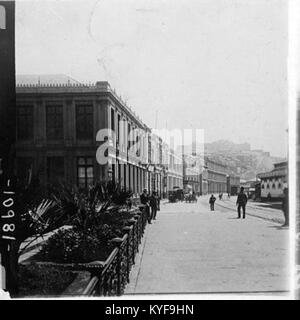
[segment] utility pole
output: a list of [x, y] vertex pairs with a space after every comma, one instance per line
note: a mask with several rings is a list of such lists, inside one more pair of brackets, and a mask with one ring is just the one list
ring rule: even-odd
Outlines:
[[16, 127], [16, 96], [15, 73], [15, 1], [0, 1], [0, 103], [0, 245], [2, 277], [1, 288], [6, 290], [12, 295], [16, 294], [17, 288], [16, 258], [14, 249], [15, 245], [19, 221], [18, 214], [16, 208], [15, 179], [15, 167], [14, 169], [15, 157]]

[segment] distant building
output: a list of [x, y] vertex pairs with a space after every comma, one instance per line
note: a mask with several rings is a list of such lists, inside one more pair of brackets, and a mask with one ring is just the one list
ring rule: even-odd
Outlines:
[[[205, 168], [207, 172], [207, 192], [210, 193], [226, 193], [228, 192], [227, 185], [227, 176], [228, 174], [226, 165], [216, 162], [206, 157], [205, 160]], [[205, 179], [204, 181], [203, 180], [204, 184], [206, 183]]]
[[240, 186], [240, 177], [235, 175], [228, 175], [227, 178], [227, 193], [229, 193], [231, 195], [235, 195], [239, 192]]
[[169, 149], [168, 151], [168, 155], [167, 178], [166, 184], [167, 188], [167, 192], [173, 191], [174, 187], [179, 187], [177, 188], [183, 189], [183, 171], [182, 154], [178, 153], [171, 149]]
[[197, 155], [184, 154], [183, 157], [183, 185], [186, 190], [191, 190], [200, 196], [201, 192], [201, 174], [202, 170], [200, 160], [200, 159]]
[[274, 168], [272, 171], [258, 174], [257, 177], [260, 178], [261, 182], [261, 199], [269, 199], [267, 198], [275, 199], [282, 198], [283, 196], [283, 191], [286, 186], [287, 188], [288, 178], [288, 164], [287, 160], [282, 162], [276, 163], [274, 164]]

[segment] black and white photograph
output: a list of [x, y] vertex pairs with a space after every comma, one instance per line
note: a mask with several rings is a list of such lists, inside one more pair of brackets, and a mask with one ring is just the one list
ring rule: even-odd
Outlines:
[[[0, 3], [0, 299], [143, 299], [251, 299], [294, 300], [300, 298], [297, 274], [300, 270], [299, 236], [299, 184], [297, 180], [300, 156], [295, 143], [299, 128], [300, 94], [291, 95], [291, 91], [300, 92], [300, 65], [290, 63], [297, 60], [297, 50], [290, 45], [298, 41], [291, 38], [291, 8], [296, 2], [284, 0], [8, 0]], [[165, 305], [151, 311], [166, 314], [193, 314], [193, 307], [187, 304], [177, 311], [176, 305]], [[123, 310], [115, 304], [106, 314], [122, 314]], [[141, 310], [132, 308], [130, 316], [135, 317]]]

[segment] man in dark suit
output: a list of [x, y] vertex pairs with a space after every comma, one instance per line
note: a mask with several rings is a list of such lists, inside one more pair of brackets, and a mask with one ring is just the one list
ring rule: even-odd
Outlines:
[[284, 196], [282, 200], [282, 208], [284, 215], [285, 221], [283, 225], [283, 227], [288, 227], [289, 225], [289, 205], [288, 192], [288, 188], [284, 188]]
[[243, 211], [243, 219], [245, 219], [246, 212], [246, 208], [247, 200], [248, 200], [246, 194], [244, 192], [244, 187], [241, 187], [240, 192], [238, 195], [237, 199], [236, 204], [238, 207], [237, 209], [238, 213], [238, 218], [241, 218], [241, 207]]
[[140, 198], [141, 204], [145, 205], [147, 216], [148, 223], [151, 224], [150, 208], [149, 205], [150, 207], [149, 200], [150, 200], [147, 192], [147, 189], [144, 189], [142, 195], [141, 193]]
[[153, 191], [151, 197], [149, 198], [150, 202], [151, 212], [151, 219], [156, 220], [156, 216], [157, 212], [159, 209], [159, 198], [156, 191]]

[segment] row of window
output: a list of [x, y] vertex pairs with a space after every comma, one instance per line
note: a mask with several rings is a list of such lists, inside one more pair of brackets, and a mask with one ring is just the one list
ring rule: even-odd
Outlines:
[[[272, 189], [276, 189], [276, 186], [274, 182], [272, 185]], [[282, 188], [282, 186], [280, 182], [278, 185], [278, 189]], [[270, 185], [268, 183], [266, 186], [266, 189], [270, 189]], [[263, 183], [261, 187], [263, 190], [265, 187], [265, 186]]]
[[[63, 105], [46, 105], [46, 131], [47, 139], [52, 140], [62, 140], [64, 137], [64, 128]], [[76, 106], [76, 135], [77, 139], [93, 139], [93, 106], [90, 104], [81, 104]], [[17, 114], [17, 136], [18, 140], [32, 140], [34, 136], [34, 109], [32, 105], [24, 105], [18, 107]]]
[[110, 110], [110, 129], [115, 132], [116, 136], [116, 140], [119, 145], [119, 149], [125, 152], [126, 148], [130, 149], [134, 146], [133, 150], [137, 157], [146, 157], [148, 151], [148, 156], [151, 161], [157, 163], [160, 159], [162, 164], [162, 150], [159, 146], [158, 152], [159, 150], [159, 159], [154, 159], [155, 151], [154, 149], [151, 149], [151, 144], [142, 133], [137, 126], [133, 124], [122, 118], [121, 114], [117, 113], [112, 107]]
[[[94, 176], [93, 157], [77, 157], [77, 185], [81, 188], [85, 188], [90, 185], [94, 183]], [[46, 168], [47, 175], [47, 179], [48, 183], [55, 183], [58, 181], [63, 181], [65, 178], [65, 174], [64, 157], [47, 157], [47, 170]], [[22, 179], [26, 179], [29, 174], [29, 170], [32, 169], [33, 159], [27, 157], [21, 158], [21, 157], [17, 159], [17, 164], [18, 176]]]
[[[128, 183], [127, 187], [131, 188], [135, 192], [141, 192], [144, 185], [146, 181], [146, 173], [142, 170], [131, 165], [128, 166], [128, 172], [121, 168], [122, 164], [118, 164], [118, 165], [116, 174], [116, 166], [112, 164], [112, 175], [113, 179], [118, 179], [126, 188], [126, 183]], [[92, 157], [78, 157], [76, 165], [77, 177], [77, 184], [79, 188], [86, 188], [94, 183], [94, 163]], [[56, 157], [47, 157], [47, 165], [46, 169], [47, 179], [48, 183], [52, 184], [61, 181], [65, 181], [65, 168], [64, 157], [54, 156]], [[30, 173], [30, 169], [32, 170], [33, 159], [28, 157], [19, 157], [17, 160], [17, 165], [18, 175], [20, 179], [26, 179]], [[128, 173], [128, 179], [125, 177]], [[120, 173], [123, 172], [123, 175]]]

